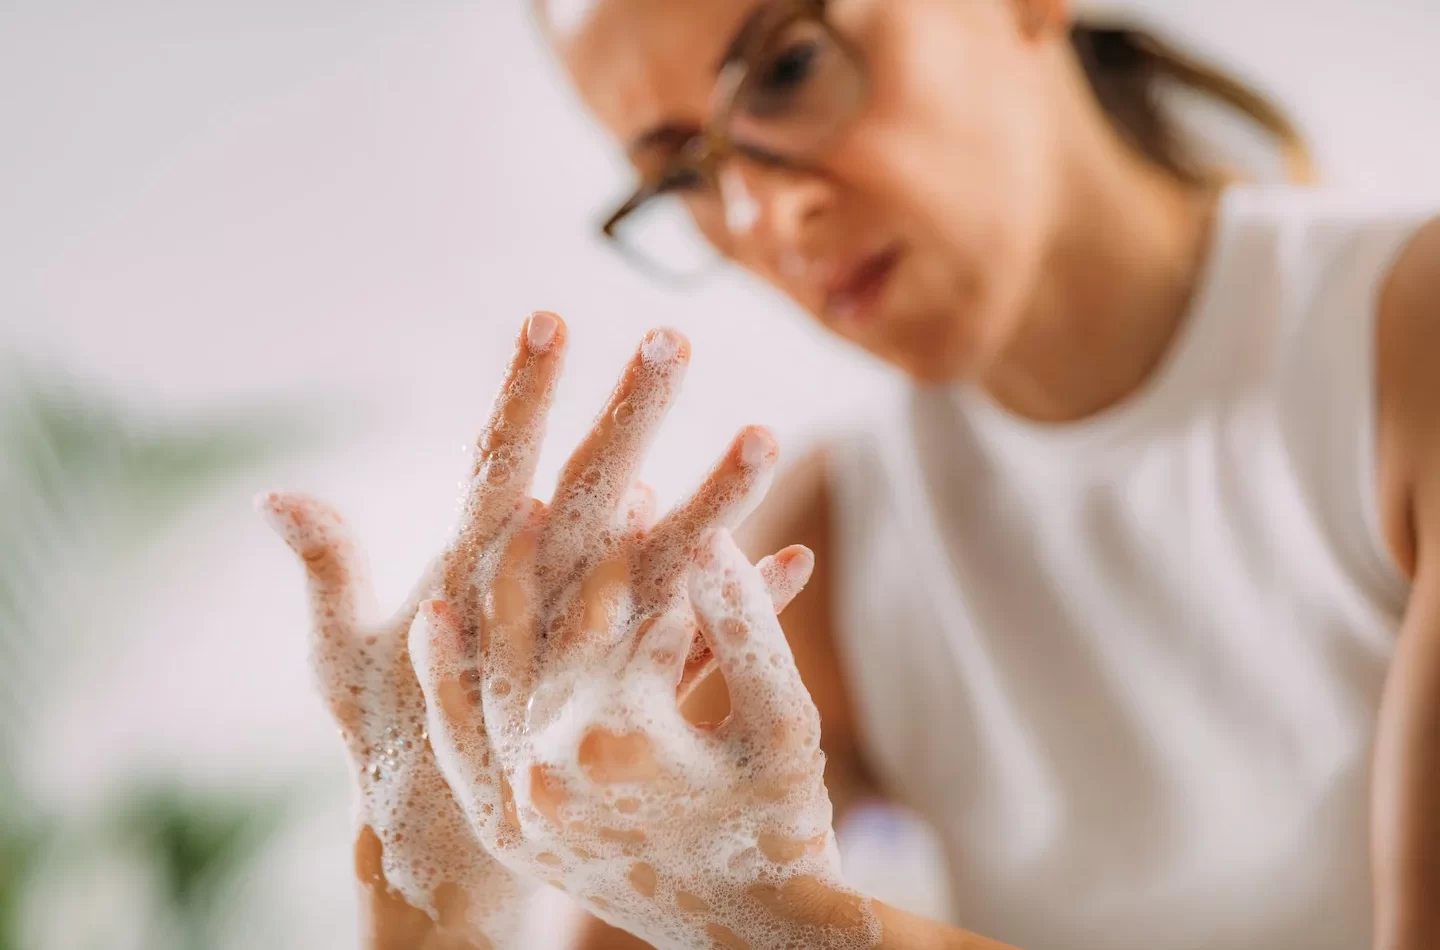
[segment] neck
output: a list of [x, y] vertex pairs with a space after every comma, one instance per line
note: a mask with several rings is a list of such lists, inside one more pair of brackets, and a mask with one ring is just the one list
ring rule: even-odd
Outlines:
[[991, 398], [1011, 412], [1036, 421], [1057, 423], [1081, 420], [1118, 403], [1144, 385], [1165, 356], [1188, 312], [1208, 250], [1216, 191], [1185, 185], [1106, 135], [1065, 190], [1063, 219], [1040, 269], [1041, 280], [1020, 313], [1017, 328], [980, 375], [979, 382]]

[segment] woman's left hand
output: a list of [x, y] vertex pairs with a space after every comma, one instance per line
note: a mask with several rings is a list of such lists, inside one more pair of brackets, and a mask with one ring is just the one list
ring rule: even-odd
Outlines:
[[[411, 647], [430, 710], [430, 728], [443, 767], [485, 844], [508, 866], [560, 887], [609, 923], [664, 947], [873, 947], [881, 934], [869, 902], [843, 885], [823, 772], [818, 717], [793, 662], [775, 613], [805, 583], [813, 562], [805, 548], [790, 549], [753, 567], [722, 530], [704, 542], [690, 580], [690, 598], [730, 691], [734, 713], [718, 727], [696, 728], [682, 719], [673, 694], [690, 629], [681, 611], [624, 625], [542, 622], [532, 560], [543, 519], [534, 516], [508, 543], [482, 621], [470, 622], [442, 601], [427, 602], [412, 630]], [[592, 619], [624, 591], [600, 582], [563, 614]], [[536, 649], [548, 641], [568, 644], [560, 650]]]

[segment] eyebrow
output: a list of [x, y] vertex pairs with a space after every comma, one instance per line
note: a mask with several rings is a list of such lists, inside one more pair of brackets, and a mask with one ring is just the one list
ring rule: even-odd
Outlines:
[[628, 151], [632, 154], [657, 148], [661, 148], [676, 152], [702, 131], [695, 124], [668, 121], [650, 128], [633, 139], [629, 145]]
[[[639, 134], [631, 140], [629, 147], [631, 153], [657, 148], [679, 149], [700, 131], [700, 127], [687, 123], [668, 121], [654, 126]], [[759, 0], [735, 33], [723, 56], [714, 68], [717, 76], [727, 67], [739, 60], [765, 22], [767, 13], [772, 5], [772, 0]]]

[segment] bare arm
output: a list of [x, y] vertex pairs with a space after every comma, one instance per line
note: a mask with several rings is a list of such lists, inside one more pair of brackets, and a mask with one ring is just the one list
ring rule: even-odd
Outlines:
[[1381, 504], [1389, 542], [1397, 560], [1410, 573], [1414, 586], [1383, 695], [1375, 757], [1372, 796], [1372, 856], [1376, 909], [1375, 950], [1413, 950], [1440, 945], [1440, 371], [1440, 223], [1430, 224], [1406, 251], [1389, 282], [1381, 303], [1379, 326]]

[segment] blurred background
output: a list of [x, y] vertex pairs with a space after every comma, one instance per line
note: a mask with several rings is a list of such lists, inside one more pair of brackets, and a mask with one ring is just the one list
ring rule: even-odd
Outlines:
[[[571, 322], [572, 350], [541, 473], [542, 490], [589, 423], [628, 353], [649, 326], [675, 324], [694, 341], [693, 371], [645, 474], [671, 502], [695, 483], [734, 430], [750, 421], [773, 425], [791, 456], [892, 385], [885, 373], [808, 326], [771, 294], [726, 275], [698, 295], [661, 291], [631, 272], [593, 237], [598, 211], [628, 184], [618, 157], [569, 97], [518, 0], [295, 0], [240, 3], [209, 0], [0, 0], [0, 948], [356, 947], [346, 767], [333, 730], [309, 686], [300, 570], [250, 510], [252, 494], [275, 486], [311, 491], [337, 504], [356, 524], [384, 598], [397, 602], [446, 533], [468, 449], [521, 321], [534, 308], [556, 309]], [[1440, 193], [1440, 10], [1433, 0], [1138, 0], [1104, 10], [1137, 15], [1254, 82], [1290, 108], [1315, 145], [1327, 182], [1366, 193]], [[857, 884], [906, 907], [944, 913], [926, 838], [894, 815], [868, 815], [843, 837]], [[553, 946], [566, 917], [552, 913], [533, 945]]]

